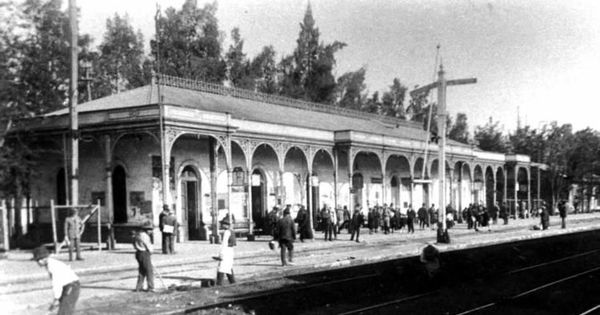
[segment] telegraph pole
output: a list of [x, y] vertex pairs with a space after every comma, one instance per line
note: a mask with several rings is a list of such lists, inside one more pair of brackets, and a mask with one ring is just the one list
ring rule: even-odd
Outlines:
[[438, 74], [438, 81], [416, 89], [410, 92], [412, 97], [425, 93], [432, 89], [437, 88], [438, 92], [438, 121], [438, 135], [440, 139], [439, 144], [438, 173], [440, 177], [440, 182], [439, 205], [440, 209], [439, 214], [439, 220], [442, 224], [438, 227], [437, 238], [437, 243], [449, 243], [450, 239], [448, 233], [446, 223], [446, 215], [445, 211], [446, 203], [446, 161], [445, 157], [446, 137], [446, 118], [447, 114], [446, 109], [446, 88], [450, 85], [460, 85], [477, 83], [475, 78], [451, 80], [445, 80], [445, 73], [441, 64]]
[[78, 93], [78, 37], [77, 16], [75, 0], [69, 0], [69, 15], [71, 35], [70, 42], [71, 76], [69, 92], [70, 102], [70, 123], [71, 145], [71, 196], [72, 200], [71, 204], [74, 206], [78, 206], [78, 188], [79, 146], [78, 115], [77, 111]]

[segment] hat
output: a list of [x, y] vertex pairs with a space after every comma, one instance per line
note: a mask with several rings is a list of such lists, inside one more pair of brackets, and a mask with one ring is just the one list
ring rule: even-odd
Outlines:
[[290, 214], [290, 210], [291, 209], [287, 208], [285, 210], [284, 208], [283, 214], [285, 215]]
[[165, 210], [169, 211], [169, 206], [166, 204], [163, 205], [163, 210]]
[[33, 250], [33, 258], [30, 260], [34, 260], [37, 261], [46, 258], [50, 255], [46, 247], [45, 246], [41, 246], [36, 248]]

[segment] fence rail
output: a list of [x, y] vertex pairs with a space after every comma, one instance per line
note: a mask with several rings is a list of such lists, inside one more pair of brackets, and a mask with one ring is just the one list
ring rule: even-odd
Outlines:
[[[65, 238], [59, 245], [57, 234], [57, 210], [66, 209], [70, 211], [72, 209], [78, 209], [78, 214], [81, 218], [84, 230], [90, 218], [92, 218], [95, 213], [96, 215], [97, 235], [98, 251], [102, 251], [101, 239], [102, 241], [101, 228], [101, 209], [100, 200], [97, 201], [97, 204], [83, 205], [55, 205], [53, 200], [51, 200], [50, 211], [52, 226], [54, 249], [55, 247], [55, 253], [58, 254], [63, 246], [67, 243]], [[79, 233], [83, 235], [83, 230]], [[79, 212], [80, 210], [84, 210], [84, 212]], [[64, 222], [64, 220], [60, 220], [60, 222]]]

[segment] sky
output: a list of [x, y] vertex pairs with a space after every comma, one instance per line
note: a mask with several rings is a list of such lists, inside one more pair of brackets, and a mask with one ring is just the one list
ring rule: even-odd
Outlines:
[[[600, 130], [600, 103], [597, 92], [600, 72], [600, 1], [594, 0], [509, 0], [487, 1], [461, 0], [310, 0], [312, 11], [323, 42], [329, 43], [335, 40], [344, 42], [348, 45], [337, 54], [336, 76], [366, 66], [366, 83], [370, 93], [387, 89], [396, 76], [409, 89], [435, 81], [436, 48], [438, 44], [447, 79], [477, 78], [477, 84], [448, 87], [447, 110], [453, 118], [457, 112], [467, 113], [469, 128], [485, 124], [490, 117], [500, 122], [506, 132], [514, 131], [519, 117], [522, 124], [537, 128], [548, 122], [571, 123], [576, 131], [588, 127]], [[308, 0], [219, 0], [217, 14], [220, 29], [224, 35], [223, 48], [228, 49], [230, 30], [237, 26], [245, 42], [244, 51], [252, 58], [266, 45], [273, 45], [279, 57], [292, 53], [294, 49]], [[154, 18], [157, 2], [164, 11], [168, 7], [180, 8], [185, 0], [132, 1], [114, 0], [76, 0], [81, 9], [80, 32], [91, 34], [95, 39], [94, 45], [100, 44], [107, 19], [117, 14], [128, 14], [133, 27], [142, 31], [146, 45], [154, 35]], [[198, 0], [199, 7], [212, 1]]]

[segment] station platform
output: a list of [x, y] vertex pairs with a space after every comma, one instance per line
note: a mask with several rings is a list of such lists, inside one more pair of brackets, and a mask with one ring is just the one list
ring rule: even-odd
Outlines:
[[[381, 232], [370, 234], [366, 227], [361, 230], [360, 243], [352, 242], [346, 229], [333, 241], [324, 241], [322, 232], [315, 232], [315, 239], [295, 243], [294, 266], [282, 267], [279, 258], [279, 250], [270, 250], [267, 243], [272, 239], [267, 236], [257, 237], [255, 241], [238, 240], [235, 250], [234, 270], [238, 283], [305, 273], [327, 269], [419, 255], [424, 245], [433, 244], [442, 252], [512, 242], [561, 234], [600, 229], [600, 213], [569, 214], [566, 229], [560, 229], [560, 217], [551, 216], [551, 224], [549, 230], [533, 230], [533, 226], [539, 224], [539, 218], [510, 220], [508, 225], [503, 225], [501, 221], [477, 232], [467, 228], [465, 224], [458, 224], [449, 230], [451, 240], [450, 244], [436, 244], [436, 230], [431, 228], [422, 230], [416, 225], [414, 234], [408, 234], [406, 228], [387, 235]], [[83, 261], [68, 262], [68, 252], [64, 249], [54, 258], [67, 262], [80, 277], [82, 286], [78, 305], [85, 305], [86, 300], [109, 299], [134, 289], [137, 276], [137, 265], [132, 244], [117, 244], [115, 250], [108, 251], [86, 250], [82, 252]], [[46, 270], [31, 260], [31, 251], [17, 251], [9, 251], [6, 259], [0, 260], [0, 306], [6, 314], [47, 314], [47, 308], [52, 299], [51, 283]], [[217, 255], [220, 245], [198, 241], [175, 244], [175, 255], [165, 255], [160, 252], [160, 244], [156, 244], [152, 260], [157, 272], [155, 276], [155, 288], [160, 291], [173, 285], [198, 285], [204, 279], [215, 279], [217, 264], [211, 257]]]

